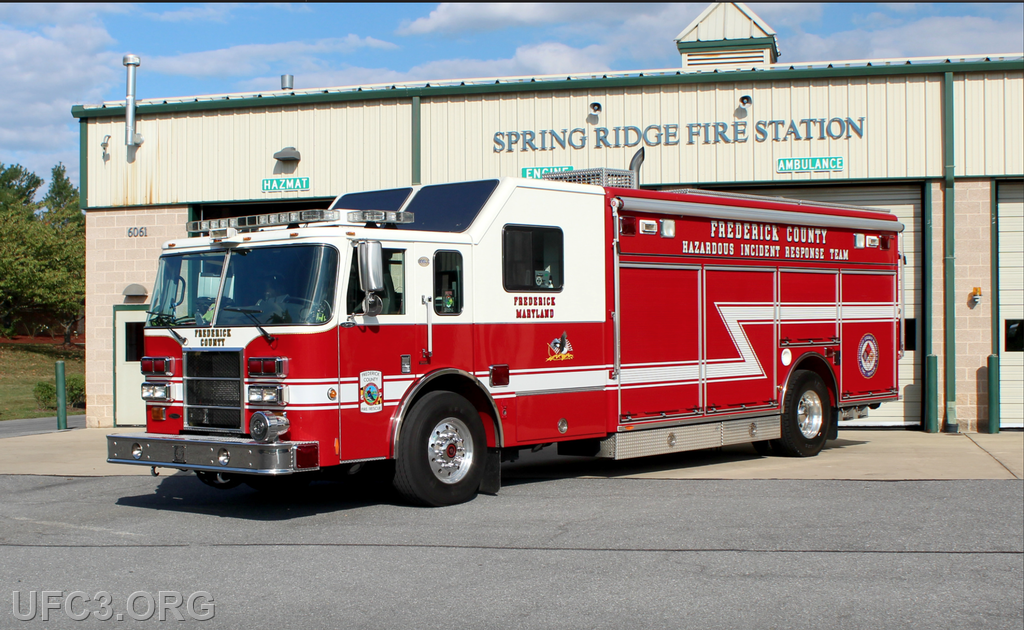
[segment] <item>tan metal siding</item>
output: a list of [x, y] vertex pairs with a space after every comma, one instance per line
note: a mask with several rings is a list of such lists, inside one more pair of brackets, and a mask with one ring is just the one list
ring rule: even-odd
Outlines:
[[[624, 168], [638, 147], [594, 148], [594, 126], [586, 122], [590, 102], [600, 102], [603, 110], [597, 126], [607, 128], [612, 141], [614, 127], [679, 124], [679, 145], [647, 147], [642, 181], [664, 183], [778, 181], [805, 180], [842, 181], [851, 179], [940, 176], [942, 172], [941, 77], [885, 77], [726, 84], [695, 84], [562, 92], [547, 94], [522, 93], [494, 95], [482, 98], [453, 97], [422, 100], [423, 124], [424, 183], [470, 178], [521, 174], [522, 167], [568, 165], [578, 168], [608, 167]], [[815, 124], [810, 138], [757, 142], [755, 126], [759, 120], [780, 120], [798, 122], [809, 117], [865, 118], [863, 138], [821, 138]], [[540, 147], [539, 130], [585, 128], [588, 137], [586, 149], [522, 150], [522, 141], [511, 151], [494, 152], [493, 133], [532, 130]], [[703, 144], [703, 132], [694, 144], [688, 144], [687, 123], [717, 121], [729, 124], [729, 136], [734, 137], [734, 121], [746, 122], [746, 142]], [[818, 157], [843, 156], [847, 163], [843, 172], [776, 174], [776, 159], [786, 157]], [[754, 102], [745, 119], [736, 117], [739, 98], [750, 94]]]
[[[998, 192], [1000, 333], [1000, 347], [1005, 349], [1005, 319], [1024, 319], [1024, 184], [1018, 183], [999, 184]], [[1000, 396], [1001, 426], [1006, 427], [1024, 427], [1024, 352], [1002, 352], [1000, 358]]]
[[1013, 175], [1024, 173], [1024, 128], [1021, 123], [1024, 118], [1024, 73], [975, 73], [964, 75], [954, 75], [955, 169], [956, 176]]
[[[225, 201], [289, 199], [299, 197], [330, 197], [346, 191], [408, 185], [411, 175], [411, 102], [386, 100], [301, 106], [165, 114], [140, 118], [139, 130], [146, 140], [130, 163], [123, 142], [124, 118], [89, 120], [87, 134], [89, 152], [88, 187], [89, 207], [168, 204]], [[261, 180], [274, 177], [310, 177], [309, 191], [262, 193]], [[287, 146], [297, 147], [303, 160], [290, 166], [273, 160], [274, 153]], [[99, 139], [110, 134], [109, 160], [99, 159]]]

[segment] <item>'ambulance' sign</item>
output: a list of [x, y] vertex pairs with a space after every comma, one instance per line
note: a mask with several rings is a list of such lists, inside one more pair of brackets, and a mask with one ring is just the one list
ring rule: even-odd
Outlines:
[[777, 173], [806, 172], [837, 171], [843, 171], [844, 167], [844, 157], [810, 157], [808, 158], [777, 158]]
[[262, 180], [262, 192], [268, 192], [309, 190], [310, 186], [310, 178], [306, 177], [297, 177], [293, 178], [270, 178]]

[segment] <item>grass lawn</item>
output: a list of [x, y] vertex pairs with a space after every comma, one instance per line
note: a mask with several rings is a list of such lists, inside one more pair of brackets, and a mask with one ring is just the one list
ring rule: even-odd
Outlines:
[[[33, 394], [34, 387], [38, 381], [55, 382], [55, 361], [60, 360], [65, 361], [65, 373], [69, 376], [73, 374], [84, 375], [84, 348], [69, 349], [48, 344], [0, 343], [0, 421], [12, 419], [56, 416], [56, 409], [39, 409]], [[68, 414], [84, 414], [84, 409], [68, 407]]]

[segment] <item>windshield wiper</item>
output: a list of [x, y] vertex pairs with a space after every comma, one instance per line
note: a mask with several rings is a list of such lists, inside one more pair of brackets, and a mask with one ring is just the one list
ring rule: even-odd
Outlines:
[[243, 313], [251, 319], [254, 325], [269, 345], [270, 344], [277, 339], [270, 335], [260, 324], [254, 313], [262, 313], [262, 311], [258, 309], [248, 309], [230, 306], [222, 306], [221, 308], [227, 311]]

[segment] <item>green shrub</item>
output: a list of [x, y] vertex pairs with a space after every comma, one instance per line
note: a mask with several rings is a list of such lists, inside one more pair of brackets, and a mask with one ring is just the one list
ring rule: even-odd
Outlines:
[[[65, 401], [68, 407], [85, 408], [85, 386], [84, 375], [66, 375], [65, 384]], [[47, 381], [38, 381], [33, 392], [40, 409], [57, 409], [57, 392], [55, 384]]]
[[40, 409], [56, 409], [57, 405], [56, 394], [56, 388], [54, 384], [46, 381], [39, 381], [34, 387], [33, 394]]
[[66, 376], [66, 402], [68, 406], [79, 408], [85, 408], [85, 380], [83, 375], [74, 374]]

